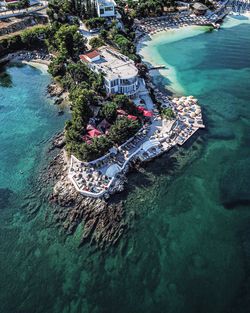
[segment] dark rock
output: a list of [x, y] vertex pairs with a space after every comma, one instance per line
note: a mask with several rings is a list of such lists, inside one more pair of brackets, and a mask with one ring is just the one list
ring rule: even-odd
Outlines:
[[[97, 246], [101, 249], [105, 249], [117, 243], [127, 228], [127, 222], [123, 205], [122, 203], [108, 203], [103, 199], [97, 199], [85, 197], [78, 193], [68, 178], [67, 173], [67, 162], [64, 158], [63, 150], [60, 150], [59, 154], [53, 158], [49, 165], [41, 176], [40, 180], [44, 184], [53, 184], [54, 188], [52, 194], [46, 196], [52, 205], [55, 225], [60, 227], [67, 235], [73, 234], [80, 223], [83, 223], [84, 227], [82, 238], [79, 244], [79, 246], [88, 242]], [[55, 148], [60, 148], [65, 144], [62, 144], [64, 137], [62, 133], [56, 135], [52, 142], [51, 152]]]
[[13, 194], [13, 191], [7, 188], [0, 188], [0, 209], [4, 209], [4, 208], [8, 207], [9, 201], [10, 196]]
[[250, 163], [248, 158], [237, 161], [237, 163], [232, 164], [232, 166], [226, 170], [220, 182], [220, 188], [221, 200], [224, 206], [228, 208], [233, 208], [239, 205], [250, 205]]

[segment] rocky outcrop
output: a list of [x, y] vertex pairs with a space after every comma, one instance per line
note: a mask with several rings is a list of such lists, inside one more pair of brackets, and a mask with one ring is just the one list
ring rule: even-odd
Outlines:
[[65, 141], [65, 137], [64, 132], [59, 132], [59, 133], [54, 136], [56, 137], [54, 137], [50, 147], [49, 150], [49, 152], [55, 149], [56, 148], [60, 149], [64, 147], [66, 142]]
[[[60, 150], [60, 154], [56, 155], [40, 178], [40, 182], [43, 184], [54, 184], [53, 192], [49, 196], [49, 201], [51, 202], [54, 216], [54, 220], [57, 226], [64, 230], [67, 235], [73, 234], [80, 223], [83, 227], [82, 237], [79, 246], [86, 243], [95, 244], [100, 248], [105, 249], [116, 244], [128, 227], [128, 222], [126, 219], [124, 208], [122, 202], [118, 203], [107, 202], [103, 199], [96, 199], [83, 196], [77, 192], [67, 175], [68, 167], [68, 162], [64, 150]], [[59, 145], [63, 140], [63, 134], [57, 134], [52, 144], [53, 149]]]
[[64, 90], [61, 86], [54, 82], [52, 83], [49, 85], [48, 84], [47, 91], [51, 97], [59, 97], [63, 94]]

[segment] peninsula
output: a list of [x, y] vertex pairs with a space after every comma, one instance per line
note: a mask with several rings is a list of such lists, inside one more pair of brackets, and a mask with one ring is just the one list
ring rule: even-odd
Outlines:
[[[55, 0], [41, 5], [45, 10], [28, 10], [27, 15], [34, 18], [21, 25], [19, 20], [18, 29], [8, 24], [19, 14], [26, 16], [22, 10], [12, 13], [7, 3], [5, 13], [0, 13], [1, 23], [6, 23], [4, 33], [0, 39], [0, 55], [3, 61], [16, 60], [35, 61], [48, 65], [48, 70], [54, 80], [49, 89], [56, 98], [56, 102], [60, 104], [62, 94], [67, 95], [72, 118], [66, 123], [63, 135], [58, 138], [54, 146], [63, 148], [63, 154], [64, 174], [60, 176], [54, 187], [52, 199], [62, 198], [69, 193], [76, 197], [96, 198], [101, 201], [107, 200], [113, 194], [123, 190], [127, 171], [136, 164], [152, 160], [174, 147], [181, 146], [200, 129], [205, 127], [199, 102], [192, 95], [186, 96], [174, 97], [156, 87], [150, 74], [152, 69], [162, 68], [160, 64], [150, 68], [140, 59], [140, 45], [156, 33], [190, 25], [202, 25], [211, 28], [218, 28], [224, 16], [230, 11], [249, 10], [248, 2], [212, 1], [206, 4], [172, 1], [122, 1], [106, 1], [100, 0], [76, 3], [64, 0]], [[26, 7], [27, 3], [16, 1], [19, 6]]]

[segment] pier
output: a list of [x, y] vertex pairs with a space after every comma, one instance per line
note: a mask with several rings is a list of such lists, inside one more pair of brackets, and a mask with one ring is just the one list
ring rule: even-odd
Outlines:
[[150, 71], [153, 70], [166, 69], [166, 66], [164, 65], [157, 65], [159, 66], [154, 66], [149, 68], [148, 70]]

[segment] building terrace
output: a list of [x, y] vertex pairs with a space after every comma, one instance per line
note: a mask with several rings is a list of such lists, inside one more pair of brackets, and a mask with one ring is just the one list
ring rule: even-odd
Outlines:
[[114, 94], [118, 93], [125, 94], [129, 96], [133, 96], [137, 93], [139, 86], [138, 70], [134, 64], [132, 60], [113, 49], [105, 46], [98, 49], [85, 54], [81, 55], [80, 56], [81, 61], [85, 63], [94, 71], [104, 74], [104, 78], [105, 86], [107, 93]]

